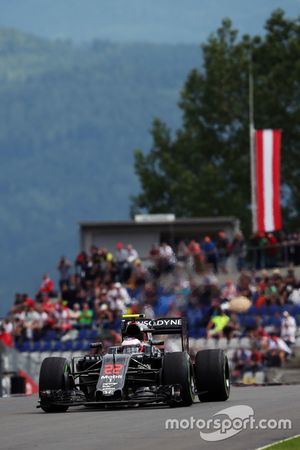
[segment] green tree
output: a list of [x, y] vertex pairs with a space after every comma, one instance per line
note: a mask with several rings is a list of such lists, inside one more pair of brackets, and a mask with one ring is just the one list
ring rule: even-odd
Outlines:
[[238, 36], [229, 19], [225, 19], [220, 27], [203, 46], [203, 67], [191, 71], [182, 90], [179, 106], [182, 111], [183, 123], [173, 139], [169, 129], [162, 121], [155, 119], [151, 132], [153, 143], [149, 153], [145, 154], [140, 150], [135, 151], [135, 170], [141, 185], [141, 193], [132, 199], [132, 212], [145, 210], [151, 213], [170, 212], [186, 217], [199, 216], [234, 215], [240, 218], [246, 231], [250, 232], [250, 177], [248, 92], [250, 59], [252, 63], [255, 85], [255, 128], [283, 128], [283, 167], [282, 176], [285, 193], [285, 215], [287, 223], [291, 221], [300, 207], [300, 195], [298, 187], [299, 170], [297, 160], [300, 142], [300, 105], [299, 101], [300, 89], [300, 24], [299, 19], [291, 20], [285, 18], [283, 10], [276, 10], [266, 23], [266, 33], [263, 37]]

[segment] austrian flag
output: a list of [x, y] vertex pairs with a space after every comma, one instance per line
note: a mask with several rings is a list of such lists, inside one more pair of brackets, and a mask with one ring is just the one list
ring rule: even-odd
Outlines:
[[280, 199], [280, 158], [281, 134], [281, 130], [256, 130], [255, 134], [256, 152], [256, 206], [257, 210], [256, 219], [256, 226], [258, 231], [269, 231], [280, 230], [282, 226], [281, 218]]

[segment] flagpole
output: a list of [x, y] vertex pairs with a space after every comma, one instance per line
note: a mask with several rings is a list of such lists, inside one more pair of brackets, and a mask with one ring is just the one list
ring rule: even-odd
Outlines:
[[250, 159], [251, 181], [251, 201], [252, 223], [252, 231], [254, 234], [257, 230], [257, 221], [256, 214], [257, 216], [256, 197], [256, 169], [255, 146], [255, 142], [254, 140], [255, 136], [254, 113], [254, 95], [253, 80], [252, 61], [252, 57], [250, 54], [249, 69], [249, 132], [250, 154]]

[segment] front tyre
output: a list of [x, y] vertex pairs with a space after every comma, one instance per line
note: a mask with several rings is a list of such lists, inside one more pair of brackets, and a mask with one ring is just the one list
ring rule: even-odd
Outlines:
[[227, 356], [223, 350], [219, 349], [213, 349], [211, 350], [204, 350], [197, 352], [195, 360], [195, 383], [199, 399], [201, 402], [220, 401], [225, 401], [229, 398], [230, 390], [230, 374]]
[[164, 385], [172, 385], [177, 384], [181, 386], [181, 401], [177, 402], [173, 401], [169, 403], [171, 407], [172, 406], [188, 406], [192, 405], [194, 398], [193, 375], [193, 368], [190, 359], [189, 355], [185, 352], [176, 352], [172, 353], [166, 353], [163, 360], [162, 373], [162, 380]]
[[[48, 357], [43, 360], [40, 371], [39, 380], [39, 392], [49, 390], [65, 390], [69, 389], [67, 379], [70, 372], [70, 367], [67, 359], [60, 357]], [[61, 412], [65, 412], [68, 410], [68, 406], [62, 405], [52, 405], [49, 403], [43, 403], [42, 400], [40, 405], [42, 410], [48, 413]]]

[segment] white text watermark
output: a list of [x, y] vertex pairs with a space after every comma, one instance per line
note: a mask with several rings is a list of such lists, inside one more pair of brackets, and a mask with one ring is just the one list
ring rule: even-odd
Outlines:
[[[199, 430], [200, 436], [203, 440], [213, 442], [227, 439], [239, 433], [244, 430], [292, 430], [292, 421], [286, 418], [278, 419], [273, 418], [265, 419], [256, 419], [255, 417], [253, 408], [247, 405], [238, 405], [236, 406], [228, 407], [214, 414], [212, 419], [196, 418], [192, 416], [190, 418], [176, 419], [167, 419], [165, 422], [165, 430]], [[216, 416], [228, 416], [221, 418]]]

